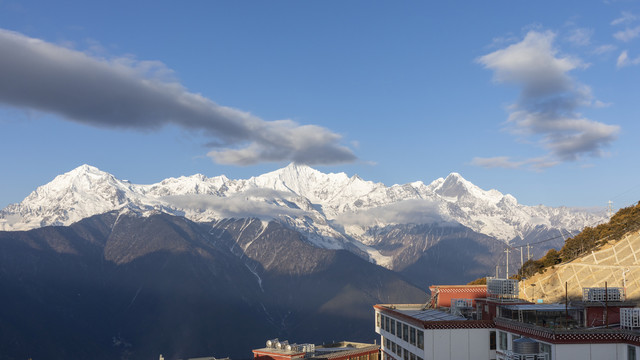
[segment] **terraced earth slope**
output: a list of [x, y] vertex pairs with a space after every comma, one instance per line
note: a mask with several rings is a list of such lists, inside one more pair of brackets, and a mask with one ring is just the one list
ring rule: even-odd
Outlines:
[[520, 296], [528, 300], [541, 299], [546, 303], [563, 301], [565, 294], [565, 282], [567, 283], [568, 295], [571, 299], [582, 298], [582, 289], [586, 287], [604, 287], [606, 282], [608, 287], [624, 287], [626, 282], [626, 289], [627, 299], [640, 301], [640, 231], [634, 231], [625, 235], [619, 240], [607, 244], [602, 247], [574, 260], [556, 265], [525, 280], [520, 282]]

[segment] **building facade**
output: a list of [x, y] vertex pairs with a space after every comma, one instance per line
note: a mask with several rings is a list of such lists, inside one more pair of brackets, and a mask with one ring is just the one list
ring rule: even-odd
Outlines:
[[570, 304], [536, 304], [519, 299], [517, 295], [517, 283], [510, 279], [495, 279], [487, 285], [487, 298], [468, 299], [467, 304], [474, 304], [461, 309], [454, 306], [460, 299], [450, 301], [451, 307], [430, 308], [430, 304], [379, 304], [374, 306], [376, 331], [381, 337], [381, 360], [505, 360], [509, 359], [548, 360], [594, 360], [598, 359], [625, 360], [640, 360], [640, 309], [633, 309], [634, 304], [613, 296], [593, 302], [588, 299]]

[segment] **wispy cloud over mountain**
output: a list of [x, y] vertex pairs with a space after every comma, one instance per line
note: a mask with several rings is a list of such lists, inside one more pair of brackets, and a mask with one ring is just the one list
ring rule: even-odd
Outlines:
[[577, 111], [581, 107], [600, 107], [602, 103], [594, 99], [590, 88], [574, 80], [568, 73], [575, 69], [589, 67], [579, 59], [568, 56], [560, 56], [553, 45], [555, 34], [549, 31], [545, 32], [529, 31], [522, 41], [478, 58], [477, 62], [494, 71], [494, 81], [498, 83], [514, 85], [520, 88], [520, 95], [517, 101], [509, 107], [510, 113], [508, 119], [509, 130], [516, 135], [531, 138], [549, 153], [542, 158], [514, 161], [505, 157], [485, 158], [477, 158], [472, 162], [480, 166], [513, 168], [526, 165], [537, 169], [551, 166], [562, 161], [573, 161], [585, 156], [601, 156], [604, 148], [616, 139], [619, 127], [615, 125], [609, 125], [585, 118]]
[[411, 199], [361, 211], [343, 213], [338, 217], [337, 222], [343, 225], [374, 226], [380, 224], [405, 224], [409, 223], [416, 224], [424, 224], [448, 222], [452, 220], [442, 214], [439, 210], [437, 202], [421, 199]]
[[211, 139], [210, 145], [217, 147], [207, 154], [215, 161], [224, 164], [246, 165], [263, 162], [284, 161], [312, 164], [325, 164], [351, 162], [357, 158], [352, 150], [341, 143], [342, 136], [324, 127], [313, 125], [301, 125], [291, 120], [266, 121], [247, 112], [220, 105], [200, 94], [188, 91], [183, 85], [169, 78], [174, 73], [159, 61], [140, 61], [129, 57], [108, 59], [60, 46], [14, 32], [0, 29], [0, 104], [55, 114], [68, 120], [97, 127], [155, 130], [171, 123], [187, 130], [198, 132]]

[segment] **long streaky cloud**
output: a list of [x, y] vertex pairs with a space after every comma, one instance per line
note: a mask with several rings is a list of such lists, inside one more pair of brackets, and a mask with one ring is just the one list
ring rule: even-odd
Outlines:
[[342, 136], [320, 126], [299, 124], [290, 120], [266, 121], [243, 111], [219, 105], [202, 95], [190, 92], [178, 82], [167, 80], [165, 75], [173, 73], [160, 62], [135, 60], [130, 58], [103, 59], [14, 32], [0, 29], [0, 103], [9, 106], [56, 114], [66, 119], [87, 125], [111, 128], [126, 128], [142, 130], [157, 129], [169, 124], [173, 124], [188, 130], [198, 131], [211, 138], [210, 144], [217, 144], [215, 149], [208, 154], [214, 161], [225, 164], [246, 165], [264, 162], [291, 161], [313, 165], [350, 162], [357, 159], [352, 150], [341, 144]]
[[603, 156], [603, 149], [615, 140], [620, 126], [605, 124], [585, 118], [576, 110], [581, 107], [602, 107], [602, 102], [593, 99], [590, 88], [575, 81], [568, 74], [571, 70], [588, 67], [578, 59], [567, 56], [559, 56], [553, 45], [555, 33], [530, 31], [522, 41], [478, 58], [477, 62], [494, 71], [494, 81], [517, 86], [521, 89], [518, 101], [509, 107], [510, 114], [507, 122], [511, 131], [519, 136], [533, 137], [538, 145], [550, 153], [539, 158], [515, 161], [503, 156], [488, 158], [475, 158], [472, 163], [479, 166], [488, 167], [516, 168], [526, 165], [538, 170], [566, 161], [577, 160], [585, 156]]

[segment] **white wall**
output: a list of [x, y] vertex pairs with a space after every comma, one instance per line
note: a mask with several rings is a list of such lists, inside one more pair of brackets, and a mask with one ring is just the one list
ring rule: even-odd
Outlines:
[[434, 336], [434, 330], [425, 330], [424, 332], [424, 336], [425, 348], [423, 352], [423, 356], [424, 360], [438, 360], [434, 358], [433, 349], [435, 345]]
[[490, 358], [489, 341], [490, 331], [494, 329], [468, 329], [469, 338], [470, 360], [486, 360]]
[[451, 330], [433, 330], [434, 334], [434, 338], [433, 357], [436, 360], [464, 360], [462, 359], [451, 359]]
[[626, 344], [621, 345], [619, 344], [558, 344], [554, 346], [553, 360], [626, 360]]
[[469, 329], [456, 329], [450, 331], [451, 337], [451, 359], [469, 359], [470, 354], [469, 349], [469, 342], [470, 340]]
[[[591, 351], [591, 355], [590, 360], [605, 359], [619, 359], [617, 356], [617, 348], [616, 344], [590, 344]], [[625, 357], [619, 360], [626, 359], [626, 352]], [[626, 346], [625, 349], [626, 351]]]
[[574, 360], [590, 360], [590, 344], [556, 344], [553, 348], [553, 359]]
[[490, 355], [489, 344], [489, 331], [492, 329], [453, 329], [449, 330], [425, 330], [425, 343], [424, 360], [488, 360]]

